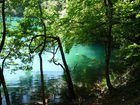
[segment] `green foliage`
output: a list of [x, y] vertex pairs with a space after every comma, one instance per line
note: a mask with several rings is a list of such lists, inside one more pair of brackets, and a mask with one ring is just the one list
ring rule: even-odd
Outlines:
[[101, 1], [94, 1], [90, 0], [82, 1], [76, 1], [70, 0], [72, 1], [68, 1], [67, 4], [64, 15], [60, 19], [59, 26], [60, 30], [59, 33], [61, 34], [63, 41], [64, 39], [65, 48], [66, 46], [66, 51], [69, 52], [70, 48], [75, 44], [84, 44], [93, 43], [95, 40], [95, 38], [100, 36], [98, 29], [95, 28], [102, 28], [102, 27], [98, 27], [98, 25], [101, 26], [100, 25], [105, 24], [101, 22], [105, 22], [103, 18], [104, 14], [104, 9], [102, 7], [102, 3], [99, 2]]
[[[40, 18], [44, 18], [43, 19], [46, 25], [47, 35], [50, 36], [59, 36], [63, 42], [64, 47], [65, 45], [65, 50], [68, 54], [74, 46], [77, 45], [90, 45], [96, 42], [104, 44], [107, 40], [108, 25], [112, 24], [112, 29], [111, 33], [113, 38], [112, 47], [114, 52], [112, 53], [116, 56], [112, 58], [110, 66], [111, 70], [118, 75], [125, 72], [129, 69], [134, 66], [133, 70], [134, 69], [138, 70], [140, 61], [139, 62], [140, 56], [140, 14], [140, 0], [112, 0], [113, 6], [112, 8], [113, 12], [113, 16], [111, 22], [111, 24], [107, 18], [106, 13], [106, 9], [107, 9], [104, 5], [102, 0], [59, 0], [55, 1], [51, 0], [20, 0], [22, 1], [16, 0], [6, 0], [6, 8], [7, 22], [6, 20], [7, 28], [7, 36], [6, 41], [3, 52], [0, 54], [0, 58], [3, 60], [8, 54], [10, 51], [10, 55], [6, 58], [5, 67], [11, 67], [15, 70], [24, 69], [22, 70], [27, 70], [31, 69], [31, 58], [35, 56], [30, 56], [29, 45], [32, 37], [36, 35], [42, 35], [44, 30], [40, 22]], [[75, 58], [83, 61], [75, 68], [77, 69], [72, 71], [73, 78], [77, 83], [88, 84], [93, 85], [93, 82], [97, 80], [101, 80], [103, 75], [103, 63], [104, 57], [98, 58], [103, 61], [98, 61], [98, 59], [90, 58], [86, 55], [79, 55]], [[36, 38], [31, 44], [31, 48], [34, 49], [39, 45], [38, 49], [33, 53], [36, 54], [40, 51], [41, 44], [45, 38]], [[39, 2], [42, 8], [42, 17], [39, 9]], [[0, 20], [0, 34], [2, 34], [2, 24]], [[46, 46], [46, 50], [50, 50], [48, 49], [53, 46], [48, 44]], [[72, 66], [74, 66], [73, 60], [72, 62]], [[18, 16], [22, 18], [14, 17]], [[56, 45], [54, 43], [53, 47]], [[101, 54], [104, 56], [104, 53]], [[16, 20], [13, 19], [16, 18]]]
[[139, 45], [135, 43], [133, 44], [128, 46], [126, 50], [128, 50], [128, 56], [127, 54], [126, 59], [128, 59], [132, 57], [139, 57], [140, 55], [139, 51], [140, 53], [140, 45]]

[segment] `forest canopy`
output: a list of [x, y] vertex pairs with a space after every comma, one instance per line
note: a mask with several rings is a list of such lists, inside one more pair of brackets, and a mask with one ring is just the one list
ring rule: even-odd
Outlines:
[[[17, 71], [21, 70], [26, 71], [32, 71], [33, 67], [32, 66], [35, 57], [38, 56], [39, 60], [41, 88], [41, 98], [43, 105], [47, 104], [46, 103], [45, 99], [49, 99], [47, 93], [43, 72], [43, 62], [49, 62], [61, 67], [64, 72], [62, 77], [64, 82], [60, 83], [62, 86], [61, 97], [64, 103], [67, 102], [71, 105], [83, 103], [83, 105], [89, 105], [96, 104], [98, 100], [99, 100], [100, 105], [119, 105], [121, 103], [127, 105], [131, 104], [136, 105], [140, 103], [138, 93], [140, 93], [140, 76], [139, 78], [140, 70], [140, 0], [19, 0], [0, 0], [0, 57], [1, 61], [0, 68], [0, 83], [3, 87], [7, 105], [11, 105], [5, 78], [3, 74], [8, 68], [12, 71]], [[48, 52], [53, 57], [47, 61], [44, 61], [43, 55], [47, 55]], [[125, 94], [131, 90], [130, 95]], [[109, 96], [115, 95], [111, 100]], [[124, 96], [125, 101], [120, 100]], [[123, 95], [119, 94], [122, 89]], [[131, 95], [137, 93], [135, 97]], [[0, 98], [0, 102], [2, 105], [2, 101]], [[55, 57], [59, 55], [59, 58]], [[101, 99], [98, 99], [101, 95]]]

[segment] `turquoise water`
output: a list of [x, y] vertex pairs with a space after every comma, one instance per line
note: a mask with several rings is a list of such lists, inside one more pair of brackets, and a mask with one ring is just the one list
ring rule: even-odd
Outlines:
[[[33, 62], [33, 70], [29, 71], [25, 71], [19, 70], [11, 73], [11, 71], [6, 69], [4, 73], [7, 84], [7, 86], [9, 90], [10, 97], [12, 104], [13, 105], [18, 105], [22, 103], [28, 103], [40, 100], [40, 79], [39, 64], [39, 60], [38, 56], [35, 56], [35, 58]], [[77, 72], [72, 72], [73, 77], [72, 75], [74, 81], [78, 81], [77, 78], [80, 79], [79, 82], [84, 82], [81, 80], [83, 80], [86, 82], [91, 80], [87, 78], [89, 77], [90, 78], [95, 77], [97, 70], [94, 71], [94, 69], [92, 71], [94, 72], [89, 72], [90, 70], [88, 67], [94, 68], [93, 64], [94, 62], [95, 64], [95, 59], [101, 61], [99, 62], [103, 62], [104, 58], [103, 49], [100, 44], [95, 44], [95, 46], [81, 46], [79, 45], [72, 48], [69, 54], [65, 54], [70, 69], [72, 70], [72, 69], [76, 64], [78, 65], [76, 68]], [[46, 86], [47, 92], [48, 90], [47, 88], [51, 89], [53, 91], [48, 92], [50, 98], [50, 102], [53, 101], [57, 100], [58, 101], [57, 99], [51, 98], [55, 92], [57, 97], [57, 95], [62, 87], [60, 86], [62, 78], [60, 77], [63, 75], [63, 71], [61, 67], [57, 66], [52, 63], [48, 62], [52, 55], [48, 53], [45, 53], [45, 55], [43, 55], [43, 59], [44, 63], [43, 62], [44, 74], [44, 78]], [[81, 79], [81, 75], [76, 73], [80, 71], [84, 76], [83, 69], [80, 69], [78, 68], [83, 66], [88, 69], [85, 72], [86, 79], [83, 75]], [[58, 61], [62, 63], [62, 62], [60, 54], [59, 52], [56, 56], [57, 59], [59, 59]], [[7, 105], [5, 104], [4, 96], [3, 98], [3, 105]], [[87, 72], [91, 73], [90, 74], [90, 75], [87, 76]], [[59, 83], [60, 82], [59, 86], [57, 83]], [[56, 85], [55, 86], [55, 87], [52, 86]], [[88, 59], [89, 61], [86, 60]]]
[[[4, 74], [6, 81], [9, 92], [12, 105], [16, 105], [29, 103], [33, 102], [40, 101], [41, 97], [41, 90], [40, 75], [39, 60], [38, 56], [35, 56], [32, 66], [33, 66], [33, 69], [30, 71], [25, 71], [19, 70], [12, 72], [11, 70], [7, 69], [4, 70]], [[47, 53], [44, 56], [43, 54], [43, 58], [44, 64], [43, 62], [44, 76], [44, 80], [47, 93], [46, 93], [49, 98], [50, 103], [52, 100], [53, 102], [58, 101], [58, 98], [55, 99], [51, 97], [54, 95], [54, 91], [55, 92], [55, 96], [58, 96], [61, 86], [59, 85], [58, 87], [58, 83], [62, 80], [63, 70], [62, 71], [61, 67], [57, 66], [52, 63], [49, 63], [48, 60], [52, 57], [51, 54]], [[4, 95], [3, 96], [3, 105], [6, 105]], [[56, 86], [57, 88], [54, 87]], [[18, 62], [17, 60], [16, 62]]]
[[[16, 27], [18, 23], [21, 19], [22, 18], [16, 17], [17, 18], [13, 17], [7, 17], [6, 20], [6, 24], [7, 28], [12, 28]], [[0, 16], [0, 25], [2, 25], [2, 18]], [[1, 31], [1, 27], [0, 29]]]
[[[41, 88], [40, 77], [40, 73], [38, 72], [33, 72], [29, 71], [27, 72], [17, 71], [22, 73], [22, 76], [20, 73], [20, 77], [18, 74], [11, 74], [15, 76], [11, 77], [10, 78], [12, 80], [8, 81], [7, 80], [7, 85], [9, 92], [10, 98], [12, 105], [16, 105], [25, 104], [33, 102], [36, 102], [41, 100]], [[60, 79], [61, 81], [61, 75], [64, 73], [61, 71], [45, 71], [44, 74], [44, 79], [46, 90], [47, 93], [45, 94], [49, 95], [49, 101], [54, 101], [57, 99], [52, 98], [53, 94], [54, 91], [57, 96], [58, 92], [58, 89], [60, 89], [60, 87], [58, 86], [57, 82], [58, 84]], [[6, 105], [4, 95], [3, 96], [3, 104], [1, 105]], [[51, 90], [50, 92], [50, 88], [54, 88], [55, 89]], [[56, 85], [57, 86], [59, 87], [59, 88], [55, 88]], [[9, 80], [9, 77], [7, 77], [8, 78]], [[53, 83], [51, 82], [54, 81]], [[49, 84], [52, 83], [51, 85]], [[16, 77], [16, 81], [15, 79]], [[49, 89], [47, 89], [48, 87]]]
[[104, 50], [102, 45], [100, 44], [94, 43], [93, 45], [85, 46], [80, 45], [74, 46], [71, 50], [71, 52], [67, 55], [66, 53], [66, 56], [69, 66], [74, 66], [75, 64], [79, 65], [84, 63], [83, 62], [87, 59], [91, 59], [91, 62], [95, 62], [95, 60], [97, 64], [97, 61], [101, 63], [105, 62], [104, 61]]
[[102, 45], [97, 43], [92, 44], [94, 45], [87, 46], [83, 46], [79, 45], [72, 48], [70, 53], [67, 57], [68, 64], [71, 70], [72, 70], [71, 75], [72, 73], [72, 77], [75, 83], [83, 84], [83, 88], [85, 86], [90, 86], [92, 87], [97, 80], [101, 80], [103, 78], [104, 74], [103, 68], [104, 64], [104, 57], [105, 57], [104, 53], [104, 49]]
[[[101, 69], [100, 69], [104, 62], [104, 52], [103, 48], [101, 44], [94, 43], [93, 45], [85, 46], [79, 45], [75, 46], [71, 49], [69, 54], [65, 54], [67, 62], [71, 71], [73, 81], [76, 83], [76, 82], [86, 84], [84, 83], [89, 84], [93, 83], [93, 81], [99, 79], [94, 77], [100, 77], [101, 79], [102, 71]], [[41, 100], [40, 99], [40, 87], [41, 83], [40, 82], [39, 59], [36, 55], [32, 65], [33, 69], [30, 71], [24, 71], [20, 70], [13, 72], [10, 71], [12, 70], [6, 69], [4, 72], [5, 77], [10, 96], [11, 101], [12, 105], [18, 105], [22, 103], [28, 103]], [[46, 93], [49, 98], [49, 102], [54, 101], [59, 102], [58, 97], [60, 93], [61, 88], [62, 80], [63, 71], [61, 67], [57, 66], [52, 63], [48, 62], [48, 60], [53, 56], [49, 53], [44, 53], [43, 58], [44, 80], [46, 88]], [[16, 19], [14, 18], [8, 18], [6, 23], [12, 23], [12, 26], [7, 26], [10, 28], [16, 27], [17, 23]], [[60, 63], [62, 63], [61, 56], [59, 52], [56, 55], [56, 60], [57, 58]], [[3, 96], [3, 105], [6, 105], [4, 95]], [[57, 98], [52, 97], [55, 95]], [[17, 18], [18, 21], [21, 18]]]

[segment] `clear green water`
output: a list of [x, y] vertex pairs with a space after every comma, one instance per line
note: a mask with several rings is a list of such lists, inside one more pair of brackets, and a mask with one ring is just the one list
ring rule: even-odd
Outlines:
[[[77, 64], [77, 65], [73, 71], [71, 72], [73, 80], [76, 82], [79, 82], [85, 84], [85, 83], [90, 84], [96, 79], [98, 79], [94, 77], [100, 77], [101, 75], [102, 70], [96, 68], [99, 68], [100, 64], [102, 64], [104, 60], [104, 56], [103, 49], [100, 44], [95, 44], [95, 46], [76, 46], [72, 48], [69, 54], [65, 54], [70, 69], [72, 70], [75, 65]], [[20, 70], [15, 72], [15, 74], [10, 74], [10, 71], [8, 70], [5, 71], [5, 75], [10, 96], [12, 104], [13, 105], [18, 105], [22, 103], [28, 103], [40, 100], [41, 95], [40, 94], [40, 79], [39, 64], [39, 60], [37, 56], [33, 64], [33, 70], [29, 72], [22, 71]], [[59, 94], [60, 84], [57, 84], [62, 80], [61, 75], [63, 75], [63, 70], [59, 67], [52, 64], [47, 61], [46, 57], [50, 56], [47, 52], [46, 55], [42, 56], [44, 57], [44, 72], [46, 88], [46, 91], [50, 98], [50, 102], [56, 102], [60, 101], [56, 98], [57, 99], [52, 98], [55, 92], [57, 98], [57, 93], [58, 94]], [[59, 53], [56, 55], [58, 56], [56, 57], [60, 59], [59, 61], [61, 62], [61, 57]], [[3, 105], [7, 105], [5, 104], [4, 96], [3, 98]]]
[[[88, 46], [80, 46], [82, 45], [75, 46], [72, 48], [69, 54], [66, 54], [66, 56], [68, 63], [70, 67], [74, 66], [75, 64], [80, 65], [84, 63], [87, 59], [91, 61], [92, 63], [96, 63], [98, 62], [103, 63], [104, 61], [104, 50], [102, 46], [102, 45], [95, 43], [95, 44]], [[88, 62], [87, 63], [85, 62], [86, 65]]]
[[88, 46], [82, 46], [80, 45], [73, 47], [69, 55], [66, 56], [67, 58], [68, 63], [72, 71], [72, 73], [71, 71], [72, 77], [74, 81], [74, 82], [78, 83], [82, 83], [84, 85], [82, 86], [86, 85], [90, 86], [89, 85], [93, 86], [94, 82], [98, 80], [101, 80], [104, 74], [103, 70], [104, 62], [104, 50], [102, 45], [100, 44], [95, 43], [95, 44]]
[[[69, 54], [66, 54], [65, 53], [67, 62], [71, 71], [73, 81], [78, 83], [87, 84], [91, 84], [98, 79], [100, 79], [102, 75], [102, 71], [101, 67], [103, 66], [104, 62], [104, 51], [102, 45], [95, 43], [95, 44], [88, 46], [84, 46], [80, 45], [74, 46], [71, 50]], [[4, 72], [9, 92], [12, 105], [18, 105], [22, 103], [28, 103], [36, 101], [39, 101], [41, 96], [40, 95], [40, 80], [39, 63], [39, 59], [36, 55], [36, 59], [33, 62], [33, 70], [29, 72], [22, 71], [20, 70], [15, 72], [15, 74], [11, 74], [11, 70], [7, 70]], [[46, 88], [46, 93], [50, 99], [50, 102], [56, 102], [60, 101], [58, 97], [61, 88], [60, 84], [62, 83], [61, 80], [62, 80], [61, 75], [63, 75], [63, 71], [61, 67], [55, 66], [55, 65], [48, 62], [48, 61], [51, 57], [52, 56], [48, 53], [47, 52], [44, 56], [43, 54], [44, 66], [44, 72]], [[15, 26], [16, 26], [17, 22], [16, 20], [12, 21], [14, 19], [13, 17], [11, 21], [11, 19], [10, 19], [7, 21], [12, 22], [13, 26]], [[60, 60], [58, 61], [62, 63], [60, 54], [59, 52], [56, 56], [56, 57]], [[3, 105], [6, 105], [4, 95], [3, 97]], [[56, 98], [53, 97], [55, 94]], [[11, 27], [13, 27], [12, 26], [8, 26]]]

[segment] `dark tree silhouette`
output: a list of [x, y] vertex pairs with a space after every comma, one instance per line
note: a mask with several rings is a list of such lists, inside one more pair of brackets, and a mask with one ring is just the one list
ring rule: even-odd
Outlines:
[[105, 55], [106, 53], [105, 58], [105, 73], [107, 85], [110, 92], [111, 93], [112, 93], [113, 87], [110, 81], [109, 72], [110, 60], [111, 52], [112, 48], [111, 50], [113, 38], [111, 33], [112, 31], [112, 22], [113, 10], [112, 9], [113, 5], [111, 1], [112, 0], [104, 0], [104, 4], [106, 9], [106, 14], [108, 26], [107, 28], [106, 35], [107, 35], [106, 38], [107, 39], [105, 43]]
[[[5, 78], [4, 77], [3, 73], [4, 67], [4, 63], [6, 59], [9, 55], [9, 53], [5, 58], [2, 63], [2, 67], [0, 67], [0, 87], [1, 85], [2, 84], [5, 95], [7, 105], [10, 105], [10, 101], [7, 87], [6, 86]], [[0, 44], [0, 53], [1, 53], [5, 43], [6, 35], [6, 28], [5, 15], [5, 0], [1, 1], [0, 2], [1, 4], [2, 2], [2, 17], [3, 27], [3, 31], [2, 40]], [[2, 105], [2, 101], [1, 92], [0, 90], [0, 104]]]

